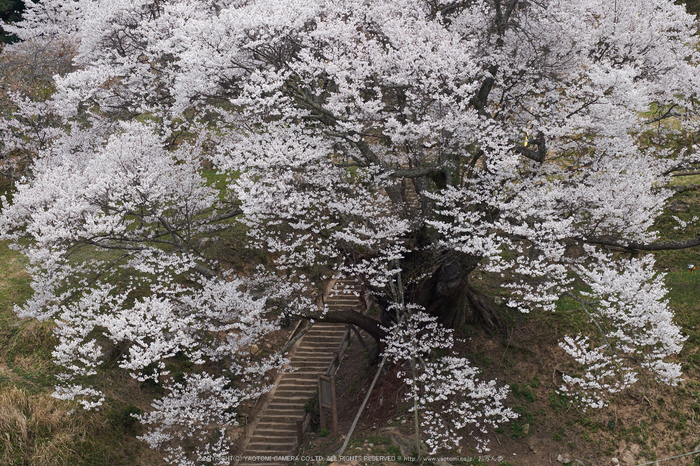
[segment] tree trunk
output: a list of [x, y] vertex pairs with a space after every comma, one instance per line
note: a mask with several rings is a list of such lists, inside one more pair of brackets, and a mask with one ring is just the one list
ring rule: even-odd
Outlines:
[[[479, 265], [480, 257], [452, 253], [442, 258], [438, 267], [417, 285], [409, 286], [407, 290], [408, 301], [423, 306], [427, 312], [439, 318], [439, 322], [449, 328], [458, 328], [466, 324], [482, 324], [489, 330], [500, 330], [503, 326], [490, 299], [469, 284], [469, 274]], [[390, 303], [378, 292], [375, 296], [376, 304], [382, 309], [381, 320], [376, 320], [357, 310], [328, 311], [323, 317], [317, 317], [317, 321], [344, 323], [353, 325], [366, 331], [377, 342], [370, 359], [375, 363], [384, 347], [382, 340], [387, 336], [382, 327], [389, 327], [396, 322], [396, 316], [387, 311]], [[362, 294], [366, 295], [369, 288], [365, 284]]]
[[490, 330], [494, 330], [502, 326], [494, 307], [486, 295], [478, 291], [468, 283], [469, 275], [478, 265], [480, 258], [474, 256], [460, 255], [459, 257], [451, 256], [445, 260], [433, 273], [422, 281], [416, 288], [414, 292], [414, 301], [424, 307], [428, 313], [439, 318], [439, 322], [449, 328], [457, 328], [466, 324], [475, 324], [480, 323]]

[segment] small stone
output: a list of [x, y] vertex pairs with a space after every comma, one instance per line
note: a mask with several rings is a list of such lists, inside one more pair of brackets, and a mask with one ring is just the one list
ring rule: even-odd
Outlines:
[[618, 465], [619, 463], [619, 462], [618, 458], [613, 457], [612, 459], [611, 457], [611, 464], [614, 465]]
[[560, 463], [565, 464], [569, 464], [571, 463], [571, 459], [568, 454], [563, 454], [565, 455], [559, 454], [557, 458], [557, 461]]
[[407, 422], [407, 420], [406, 419], [402, 419], [401, 422], [401, 424], [406, 424]]
[[629, 447], [630, 450], [632, 454], [637, 455], [640, 453], [641, 449], [640, 445], [636, 444], [631, 444]]
[[257, 345], [253, 344], [250, 348], [250, 350], [251, 354], [255, 354], [259, 351], [259, 347]]
[[636, 464], [635, 457], [629, 450], [625, 450], [621, 456], [621, 460], [625, 466], [633, 466]]
[[668, 205], [668, 209], [672, 211], [673, 212], [685, 212], [689, 210], [689, 205], [680, 201], [676, 200], [675, 200]]
[[557, 457], [557, 460], [558, 462], [563, 464], [564, 463], [564, 459], [563, 455], [559, 454]]
[[369, 443], [368, 446], [370, 447], [374, 447], [374, 444], [373, 443]]

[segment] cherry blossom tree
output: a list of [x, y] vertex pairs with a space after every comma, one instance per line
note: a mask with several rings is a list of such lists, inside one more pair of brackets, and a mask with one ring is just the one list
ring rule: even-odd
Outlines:
[[[503, 327], [489, 296], [469, 282], [475, 271], [503, 277], [509, 312], [555, 312], [562, 295], [577, 300], [591, 322], [588, 334], [563, 335], [561, 346], [581, 367], [581, 374], [565, 374], [562, 388], [588, 406], [603, 406], [608, 395], [624, 389], [646, 372], [671, 385], [681, 380], [680, 366], [672, 360], [685, 341], [664, 298], [663, 275], [655, 271], [651, 255], [628, 259], [615, 251], [645, 251], [698, 246], [700, 238], [672, 242], [658, 237], [652, 226], [673, 192], [663, 188], [673, 170], [696, 166], [693, 150], [664, 150], [664, 143], [698, 127], [694, 112], [700, 81], [694, 19], [671, 1], [475, 0], [311, 1], [267, 0], [46, 0], [28, 4], [23, 22], [5, 28], [25, 42], [46, 43], [60, 39], [72, 45], [74, 70], [56, 74], [47, 111], [59, 119], [36, 150], [37, 158], [2, 217], [3, 237], [17, 240], [31, 261], [35, 296], [19, 310], [25, 316], [55, 319], [61, 343], [55, 357], [70, 373], [59, 396], [81, 396], [91, 406], [102, 396], [82, 382], [104, 362], [105, 341], [124, 346], [119, 365], [139, 376], [165, 380], [164, 361], [182, 354], [203, 368], [207, 361], [223, 361], [215, 372], [199, 371], [184, 382], [172, 381], [170, 392], [143, 421], [156, 426], [147, 440], [168, 449], [174, 463], [191, 457], [176, 442], [193, 426], [227, 425], [235, 419], [219, 409], [252, 394], [220, 378], [239, 376], [245, 367], [259, 375], [284, 363], [279, 357], [250, 366], [242, 357], [251, 343], [275, 327], [275, 302], [285, 302], [283, 314], [360, 326], [376, 339], [377, 350], [411, 366], [414, 407], [434, 448], [442, 447], [453, 431], [507, 420], [511, 413], [502, 407], [503, 391], [489, 382], [476, 382], [476, 371], [463, 358], [431, 359], [437, 336], [466, 323]], [[266, 250], [275, 261], [269, 273], [246, 279], [231, 276], [206, 254], [203, 239], [227, 228], [234, 217], [246, 226], [251, 246]], [[317, 309], [303, 293], [331, 279], [329, 271], [358, 278], [373, 296], [382, 318], [357, 310]], [[217, 415], [203, 421], [188, 403], [199, 399], [195, 392], [217, 399], [209, 405]], [[206, 183], [201, 168], [210, 162], [227, 182], [216, 191]], [[657, 128], [658, 145], [639, 137], [653, 124], [683, 115], [681, 123]], [[28, 127], [11, 115], [5, 123], [20, 140], [36, 141]], [[223, 458], [225, 431], [198, 458]], [[448, 432], [437, 428], [441, 416], [463, 416]], [[255, 292], [262, 286], [273, 287], [267, 300]], [[451, 400], [427, 395], [453, 392]], [[16, 112], [38, 112], [28, 103]]]

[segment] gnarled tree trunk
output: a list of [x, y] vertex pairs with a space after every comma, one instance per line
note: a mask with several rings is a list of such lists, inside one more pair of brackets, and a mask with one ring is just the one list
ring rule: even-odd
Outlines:
[[487, 328], [492, 330], [501, 327], [501, 322], [494, 308], [487, 296], [477, 290], [469, 284], [469, 276], [479, 264], [480, 258], [463, 254], [458, 255], [453, 253], [446, 257], [434, 272], [418, 284], [413, 293], [413, 300], [424, 307], [429, 314], [436, 316], [443, 325], [450, 328], [457, 328], [466, 324], [483, 323]]

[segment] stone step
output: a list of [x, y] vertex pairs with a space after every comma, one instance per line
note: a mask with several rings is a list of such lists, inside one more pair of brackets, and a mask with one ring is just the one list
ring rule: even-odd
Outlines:
[[293, 389], [306, 390], [314, 387], [317, 380], [318, 374], [309, 373], [309, 374], [298, 375], [294, 376], [289, 376], [279, 382], [277, 389], [282, 389], [289, 390]]
[[303, 362], [325, 362], [326, 364], [330, 363], [330, 362], [333, 357], [332, 355], [315, 352], [305, 352], [300, 355], [296, 355], [293, 361], [294, 367], [298, 367], [297, 364]]
[[326, 331], [324, 330], [316, 332], [313, 333], [309, 332], [304, 336], [306, 337], [310, 336], [314, 336], [331, 337], [341, 339], [345, 333], [345, 329], [343, 329], [339, 331]]
[[[260, 425], [270, 422], [277, 423], [296, 423], [297, 420], [301, 419], [301, 416], [297, 414], [298, 415], [269, 414], [265, 413], [260, 419]], [[300, 403], [303, 400], [299, 400]], [[308, 400], [304, 400], [305, 403]]]
[[341, 338], [328, 339], [324, 338], [311, 338], [301, 343], [297, 350], [298, 351], [302, 351], [309, 350], [314, 352], [321, 353], [327, 351], [331, 348], [331, 353], [328, 355], [332, 357], [332, 351], [337, 350], [340, 344]]
[[[271, 422], [259, 423], [256, 429], [256, 433], [259, 428], [262, 432], [273, 431], [282, 431], [287, 432], [292, 431], [296, 432], [296, 420], [293, 422]], [[303, 416], [300, 415], [298, 420], [301, 420]]]
[[328, 366], [332, 358], [329, 358], [326, 354], [322, 357], [314, 356], [306, 356], [299, 358], [294, 361], [294, 367], [299, 368], [306, 364], [311, 363], [324, 364]]
[[294, 389], [305, 390], [309, 388], [315, 388], [317, 384], [316, 381], [310, 380], [304, 380], [304, 382], [292, 379], [282, 379], [278, 385], [278, 389]]
[[312, 372], [314, 373], [308, 375], [292, 379], [286, 379], [287, 382], [304, 383], [308, 384], [309, 385], [317, 386], [318, 379], [318, 375], [323, 373], [316, 372]]
[[333, 346], [338, 347], [342, 339], [342, 335], [340, 336], [313, 335], [308, 335], [304, 339], [300, 345], [300, 347], [308, 347], [312, 344], [318, 344], [322, 346]]
[[307, 339], [305, 338], [296, 350], [305, 349], [311, 349], [317, 351], [325, 351], [325, 349], [329, 347], [333, 347], [338, 348], [342, 339], [342, 336], [337, 337], [335, 336], [326, 336], [321, 335], [317, 336], [311, 336]]
[[[280, 437], [296, 437], [296, 422], [292, 423], [277, 425], [271, 425], [267, 424], [263, 425], [258, 425], [255, 432], [255, 436], [260, 435], [266, 437], [272, 436], [276, 435]], [[299, 419], [301, 420], [301, 415]]]
[[[319, 354], [323, 354], [330, 348], [338, 349], [342, 338], [317, 337], [313, 337], [303, 342], [298, 348], [297, 351], [292, 359], [292, 363], [296, 357], [296, 354], [300, 351], [309, 350]], [[332, 357], [332, 350], [329, 356]]]
[[287, 414], [294, 415], [298, 413], [303, 413], [303, 407], [299, 407], [298, 405], [289, 403], [290, 404], [284, 404], [280, 403], [275, 405], [268, 405], [267, 410], [266, 408], [266, 413], [271, 414], [280, 414], [284, 415]]
[[332, 338], [322, 337], [320, 338], [311, 338], [308, 340], [302, 342], [298, 347], [291, 360], [292, 362], [300, 355], [316, 354], [317, 355], [327, 355], [332, 359], [333, 352], [339, 348], [342, 337]]
[[293, 444], [297, 439], [296, 435], [271, 436], [269, 435], [259, 435], [257, 432], [251, 437], [249, 445], [254, 445], [260, 443], [264, 443], [273, 445], [282, 444]]
[[296, 387], [303, 388], [308, 387], [312, 383], [310, 379], [305, 376], [299, 377], [297, 370], [293, 373], [288, 373], [282, 376], [279, 383], [280, 387], [282, 385], [290, 387]]
[[[305, 402], [315, 394], [315, 390], [309, 390], [304, 392], [294, 391], [286, 391], [279, 394], [280, 397], [284, 397], [285, 401], [298, 400], [303, 400], [305, 404]], [[301, 411], [288, 411], [286, 412], [293, 413], [297, 413]], [[301, 407], [303, 408], [303, 403]], [[284, 414], [283, 412], [279, 414]]]
[[[308, 399], [312, 397], [317, 390], [294, 391], [290, 390], [285, 390], [287, 391], [280, 392], [279, 396], [284, 398], [285, 403], [289, 402], [290, 400], [295, 399], [301, 398]], [[274, 406], [284, 406], [280, 404]]]
[[341, 328], [333, 329], [318, 329], [318, 331], [315, 327], [309, 331], [305, 334], [304, 338], [318, 334], [328, 336], [335, 336], [342, 337], [345, 331], [345, 327]]
[[294, 376], [288, 376], [287, 380], [293, 380], [299, 382], [307, 382], [312, 380], [316, 380], [319, 374], [317, 371], [313, 371], [306, 369], [302, 370], [295, 371]]
[[327, 370], [328, 366], [327, 362], [320, 363], [308, 362], [306, 363], [299, 363], [298, 366], [300, 369], [312, 371], [316, 372], [317, 374], [321, 374]]
[[336, 335], [331, 335], [319, 334], [309, 335], [307, 334], [300, 344], [300, 346], [307, 344], [309, 341], [322, 340], [333, 341], [338, 346], [344, 335], [344, 331], [343, 333]]
[[342, 335], [340, 336], [335, 336], [331, 337], [323, 336], [313, 336], [301, 342], [297, 348], [295, 355], [305, 350], [309, 350], [320, 354], [328, 348], [338, 348], [342, 339]]
[[283, 442], [277, 443], [271, 443], [267, 441], [259, 441], [255, 442], [251, 441], [248, 445], [246, 452], [247, 455], [260, 453], [265, 455], [265, 452], [275, 451], [284, 453], [289, 452], [296, 446], [296, 437], [291, 437], [290, 439]]
[[[275, 394], [275, 398], [278, 393], [286, 394], [291, 393], [306, 393], [315, 390], [317, 387], [318, 376], [313, 380], [308, 380], [309, 383], [303, 387], [295, 387], [287, 386], [280, 384], [277, 388]], [[272, 400], [270, 403], [280, 401], [284, 401], [282, 400]]]
[[327, 368], [331, 361], [331, 358], [326, 360], [302, 360], [295, 362], [295, 369], [294, 373], [295, 375], [307, 373], [313, 370], [309, 368], [309, 364], [316, 364], [323, 367], [323, 369]]
[[[266, 429], [294, 429], [295, 432], [297, 420], [298, 421], [303, 419], [303, 413], [298, 413], [295, 415], [284, 416], [276, 415], [263, 415], [256, 428]], [[258, 435], [255, 431], [253, 434]]]
[[273, 423], [261, 423], [256, 426], [256, 431], [252, 434], [255, 436], [261, 435], [268, 436], [292, 437], [296, 438], [297, 433], [296, 422], [303, 420], [303, 416], [299, 415], [295, 420], [282, 423], [277, 422]]
[[[310, 393], [303, 393], [285, 394], [285, 401], [291, 402], [292, 401], [296, 401], [300, 403], [300, 405], [299, 406], [303, 408], [303, 406], [310, 397], [313, 396], [313, 392], [308, 392]], [[280, 415], [284, 416], [284, 414]]]
[[[324, 353], [328, 355], [328, 359], [325, 361], [329, 364], [331, 363], [331, 359], [333, 359], [333, 353], [338, 351], [338, 346], [334, 345], [327, 345], [319, 348], [301, 347], [300, 346], [299, 351], [303, 351], [302, 355], [307, 354], [312, 351], [317, 354], [322, 354]], [[296, 363], [295, 359], [292, 363], [293, 368]], [[300, 357], [299, 360], [303, 360]]]
[[[307, 346], [299, 348], [299, 351], [302, 351], [302, 355], [307, 354], [311, 352], [318, 354], [327, 354], [328, 356], [327, 362], [329, 363], [333, 357], [334, 352], [338, 350], [338, 345], [322, 345], [324, 346], [319, 345], [318, 347], [311, 347]], [[295, 361], [296, 358], [292, 360], [291, 367], [294, 367]]]
[[332, 357], [332, 353], [330, 354], [319, 351], [315, 348], [311, 349], [298, 350], [292, 360], [292, 363], [298, 359], [309, 358], [309, 357], [314, 358], [325, 358], [330, 361]]
[[302, 419], [304, 415], [303, 409], [294, 411], [288, 411], [270, 410], [269, 413], [266, 409], [266, 414], [273, 416], [280, 416], [284, 419], [294, 419], [292, 420], [280, 420], [282, 421], [273, 420], [257, 425], [255, 433], [257, 434], [259, 429], [269, 429], [274, 430], [279, 429], [287, 431], [295, 430], [295, 426], [296, 420]]
[[306, 377], [306, 380], [317, 380], [318, 375], [323, 375], [326, 371], [328, 367], [327, 363], [319, 364], [308, 363], [306, 364], [300, 364], [299, 369], [301, 370], [308, 371], [308, 377]]

